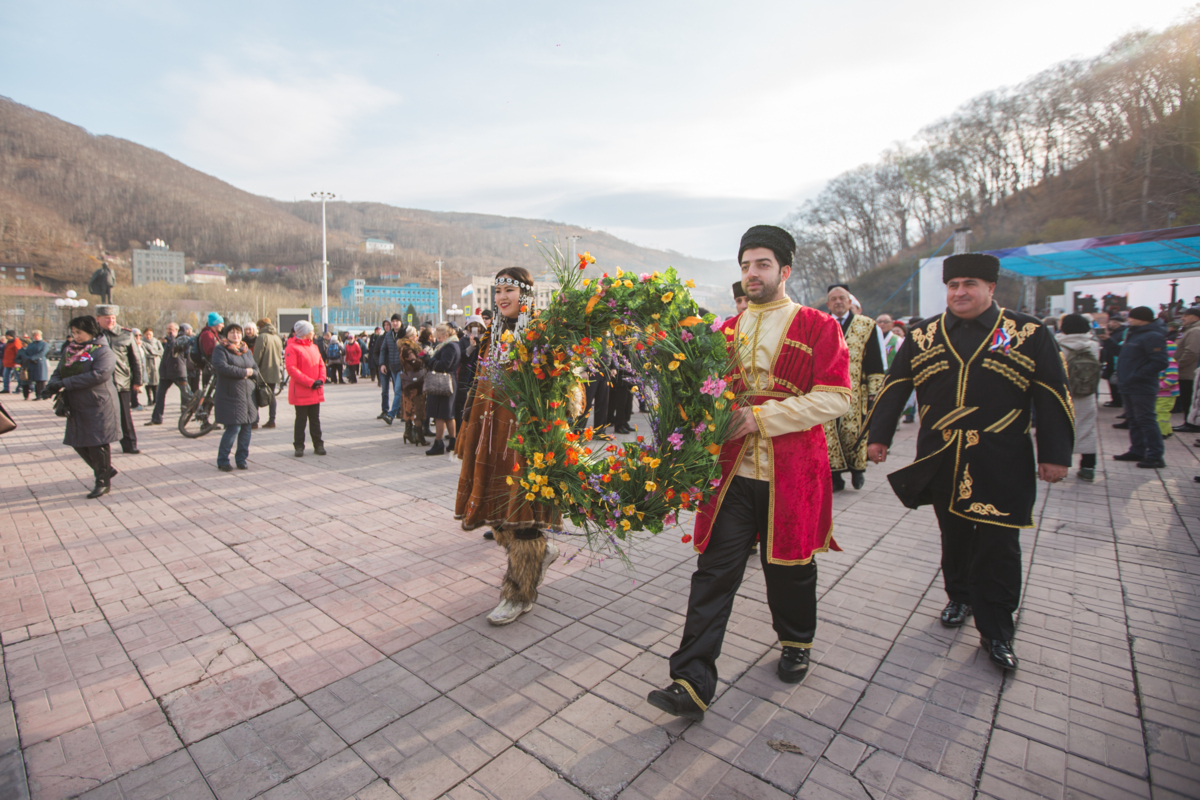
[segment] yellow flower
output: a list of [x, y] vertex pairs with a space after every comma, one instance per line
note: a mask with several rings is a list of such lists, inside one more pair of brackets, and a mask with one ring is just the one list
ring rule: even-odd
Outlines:
[[615, 273], [617, 278], [618, 277], [619, 278], [624, 274], [622, 269], [619, 267], [617, 267]]
[[674, 294], [673, 292], [668, 292], [661, 296], [661, 301], [664, 303], [669, 303], [673, 300]]
[[685, 354], [679, 353], [675, 353], [674, 358], [680, 361], [682, 361], [686, 360], [686, 358]]
[[726, 404], [725, 400], [721, 399], [715, 402], [715, 407], [720, 410], [725, 408]]
[[644, 485], [647, 492], [652, 492], [656, 491], [657, 487], [656, 483], [652, 481], [646, 481]]
[[624, 282], [624, 286], [627, 288], [633, 288], [633, 282], [627, 279]]
[[626, 531], [630, 530], [631, 525], [627, 519], [622, 519], [620, 524], [621, 524], [622, 529]]
[[716, 428], [715, 424], [709, 424], [707, 427], [710, 432], [715, 432]]
[[582, 282], [582, 286], [585, 287], [589, 286], [591, 282], [591, 280], [585, 278]]
[[736, 397], [732, 391], [726, 390], [723, 394], [724, 398], [728, 400], [732, 400]]
[[655, 320], [659, 319], [661, 315], [657, 313], [651, 315], [654, 320], [655, 318]]
[[506, 330], [501, 336], [501, 342], [512, 342], [514, 337], [511, 331]]
[[509, 476], [506, 479], [507, 484], [510, 486], [514, 485], [513, 477]]
[[674, 371], [678, 369], [679, 363], [678, 361], [671, 361], [668, 366], [670, 370]]
[[546, 498], [551, 499], [555, 497], [555, 493], [554, 489], [548, 486], [544, 486], [541, 490], [542, 496]]
[[622, 509], [622, 513], [627, 516], [631, 516], [635, 513], [636, 509], [635, 505], [630, 504]]
[[528, 501], [532, 501], [536, 499], [536, 496], [532, 493], [527, 493], [525, 496], [525, 500]]
[[690, 279], [688, 279], [685, 283], [684, 285], [688, 288], [695, 288], [695, 284], [694, 280]]
[[631, 479], [629, 473], [625, 472], [621, 472], [620, 475], [621, 480], [626, 482], [630, 480]]

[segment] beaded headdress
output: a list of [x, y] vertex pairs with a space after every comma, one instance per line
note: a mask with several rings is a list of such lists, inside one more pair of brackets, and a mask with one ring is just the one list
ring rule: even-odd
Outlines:
[[[527, 325], [532, 314], [534, 302], [533, 285], [509, 276], [497, 276], [494, 282], [494, 286], [514, 286], [520, 290], [519, 303], [520, 312], [512, 332], [514, 338], [520, 338], [522, 332]], [[494, 361], [499, 354], [501, 347], [501, 337], [506, 328], [505, 316], [497, 311], [494, 315], [493, 320], [488, 358]]]

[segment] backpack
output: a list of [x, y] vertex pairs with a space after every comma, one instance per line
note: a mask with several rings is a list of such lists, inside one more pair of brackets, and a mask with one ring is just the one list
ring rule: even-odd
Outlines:
[[336, 341], [331, 340], [327, 348], [327, 358], [332, 361], [340, 359], [342, 356], [341, 346]]
[[200, 341], [200, 337], [198, 334], [191, 337], [187, 345], [187, 356], [189, 361], [196, 366], [203, 366], [206, 360]]
[[1089, 348], [1085, 347], [1075, 350], [1069, 350], [1066, 359], [1066, 364], [1070, 394], [1074, 397], [1087, 397], [1095, 394], [1101, 377], [1102, 367], [1099, 361]]

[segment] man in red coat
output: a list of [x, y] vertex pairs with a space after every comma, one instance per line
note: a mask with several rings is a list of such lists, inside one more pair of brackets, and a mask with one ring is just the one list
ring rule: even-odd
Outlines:
[[717, 690], [717, 660], [732, 607], [752, 548], [758, 540], [773, 624], [783, 649], [777, 673], [786, 683], [798, 683], [806, 675], [816, 626], [817, 569], [813, 554], [838, 548], [832, 537], [832, 481], [823, 424], [844, 414], [851, 404], [848, 351], [837, 321], [822, 312], [796, 304], [784, 292], [796, 244], [790, 234], [774, 226], [754, 226], [743, 236], [738, 254], [749, 308], [726, 323], [723, 329], [737, 358], [729, 380], [741, 406], [719, 458], [722, 469], [721, 492], [698, 510], [694, 538], [699, 557], [693, 576], [682, 643], [670, 660], [671, 686], [651, 692], [647, 701], [668, 713], [699, 720]]

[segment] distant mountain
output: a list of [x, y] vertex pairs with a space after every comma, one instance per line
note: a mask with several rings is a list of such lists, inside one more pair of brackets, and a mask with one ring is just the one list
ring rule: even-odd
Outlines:
[[[158, 237], [196, 261], [225, 263], [236, 268], [311, 264], [320, 258], [320, 206], [313, 202], [282, 202], [248, 193], [149, 148], [116, 137], [92, 135], [80, 127], [0, 97], [0, 260], [34, 263], [40, 276], [57, 281], [86, 280], [101, 253], [120, 254]], [[327, 207], [332, 287], [353, 273], [365, 277], [397, 273], [418, 281], [436, 276], [435, 260], [441, 257], [446, 277], [491, 273], [504, 266], [521, 265], [541, 273], [546, 267], [535, 240], [552, 243], [573, 234], [581, 236], [580, 249], [592, 252], [606, 270], [617, 266], [636, 271], [651, 271], [673, 266], [700, 282], [724, 283], [728, 265], [634, 245], [605, 233], [548, 221], [475, 214], [444, 213], [398, 208], [379, 203], [330, 203]], [[355, 247], [366, 237], [386, 238], [395, 244], [395, 256], [368, 255]]]

